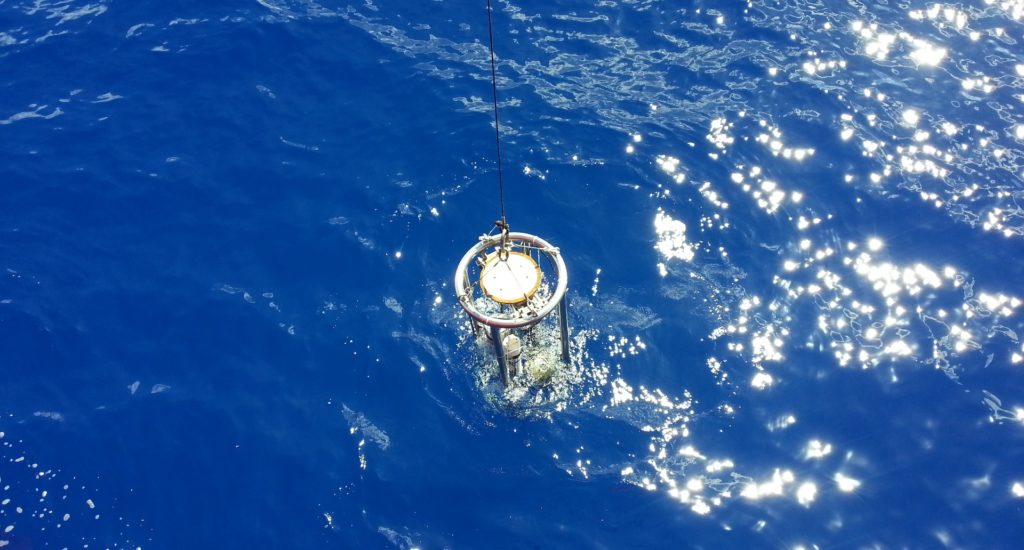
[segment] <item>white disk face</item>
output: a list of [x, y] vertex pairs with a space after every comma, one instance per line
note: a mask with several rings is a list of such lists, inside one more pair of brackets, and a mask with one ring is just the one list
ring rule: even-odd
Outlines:
[[536, 293], [541, 283], [541, 269], [529, 255], [517, 252], [511, 252], [506, 259], [499, 259], [496, 253], [488, 257], [480, 276], [480, 285], [485, 294], [494, 301], [505, 304], [518, 304], [526, 301]]

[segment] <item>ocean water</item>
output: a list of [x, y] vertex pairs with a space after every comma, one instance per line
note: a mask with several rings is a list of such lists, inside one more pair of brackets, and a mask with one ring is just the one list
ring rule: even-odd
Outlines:
[[547, 387], [502, 389], [488, 348], [473, 338], [449, 282], [457, 262], [499, 215], [484, 1], [232, 0], [223, 2], [84, 0], [0, 0], [0, 548], [1019, 548], [1024, 536], [1024, 6], [1020, 0], [675, 2], [649, 0], [497, 1], [494, 16], [508, 219], [513, 229], [541, 235], [561, 248], [569, 274], [574, 358]]

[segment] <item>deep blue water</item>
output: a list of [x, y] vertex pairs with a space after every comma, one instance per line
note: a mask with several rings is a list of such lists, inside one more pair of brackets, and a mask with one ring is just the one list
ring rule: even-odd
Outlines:
[[1024, 136], [1024, 5], [1018, 0], [974, 0], [963, 3], [825, 1], [669, 2], [642, 0], [497, 2], [494, 13], [509, 222], [558, 244], [569, 266], [575, 358], [548, 388], [502, 391], [488, 349], [473, 340], [449, 283], [456, 262], [499, 215], [484, 2], [237, 0], [232, 1], [0, 0], [0, 546], [15, 548], [797, 548], [1015, 548], [1024, 537]]

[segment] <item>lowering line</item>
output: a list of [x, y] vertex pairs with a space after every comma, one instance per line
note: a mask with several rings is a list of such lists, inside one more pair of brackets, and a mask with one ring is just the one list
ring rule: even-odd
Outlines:
[[494, 50], [494, 44], [491, 0], [487, 0], [487, 8], [491, 73], [493, 104], [497, 157], [499, 191], [499, 195], [501, 214], [501, 218], [496, 224], [503, 234], [507, 234], [508, 228], [505, 212], [501, 146], [500, 139], [500, 131], [498, 111], [498, 105], [496, 81], [496, 68]]

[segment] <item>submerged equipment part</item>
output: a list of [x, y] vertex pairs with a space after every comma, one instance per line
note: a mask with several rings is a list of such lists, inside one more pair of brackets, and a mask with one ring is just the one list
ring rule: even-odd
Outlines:
[[505, 350], [505, 359], [511, 379], [515, 377], [519, 370], [520, 360], [522, 353], [522, 343], [520, 338], [510, 331], [504, 337], [502, 343]]

